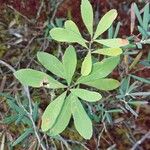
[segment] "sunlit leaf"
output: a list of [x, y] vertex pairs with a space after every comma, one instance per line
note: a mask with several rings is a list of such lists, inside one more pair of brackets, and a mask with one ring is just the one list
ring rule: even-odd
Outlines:
[[108, 91], [113, 90], [119, 87], [120, 86], [120, 82], [114, 79], [104, 78], [105, 79], [100, 79], [94, 80], [90, 82], [85, 82], [81, 83], [95, 88], [96, 88], [100, 90]]
[[63, 68], [63, 64], [54, 56], [45, 52], [38, 52], [37, 55], [38, 59], [43, 66], [51, 72], [56, 75], [62, 78], [64, 78], [63, 71], [64, 73]]
[[67, 80], [68, 84], [70, 84], [76, 68], [77, 62], [77, 58], [75, 50], [73, 46], [69, 46], [66, 50], [63, 57], [63, 64], [65, 79]]
[[99, 49], [92, 52], [93, 53], [95, 53], [109, 56], [116, 56], [121, 54], [122, 53], [122, 49], [120, 48], [105, 48], [103, 49]]
[[89, 1], [90, 0], [82, 0], [81, 5], [81, 13], [82, 19], [85, 25], [91, 36], [93, 35], [93, 10], [91, 5]]
[[91, 52], [89, 51], [87, 55], [84, 59], [83, 64], [82, 62], [81, 72], [82, 76], [86, 76], [91, 72], [92, 68], [92, 63]]
[[69, 20], [68, 19], [65, 23], [65, 27], [63, 28], [53, 28], [50, 32], [51, 37], [55, 40], [61, 42], [76, 43], [78, 43], [85, 47], [87, 47], [85, 43], [86, 41], [87, 40], [83, 39], [76, 25], [73, 21]]
[[114, 9], [113, 9], [109, 11], [103, 16], [98, 24], [94, 37], [94, 39], [95, 39], [107, 30], [112, 24], [115, 19], [116, 19], [117, 15], [117, 11]]
[[71, 107], [74, 121], [75, 127], [81, 136], [85, 138], [86, 139], [90, 139], [92, 137], [93, 131], [92, 127], [92, 123], [90, 119], [84, 109], [81, 103], [78, 99], [79, 98], [75, 97], [74, 98], [72, 101], [72, 105]]
[[109, 39], [95, 40], [95, 42], [99, 43], [108, 47], [114, 48], [118, 47], [122, 47], [128, 45], [129, 44], [128, 40], [119, 38], [114, 38], [116, 39]]
[[91, 102], [95, 102], [100, 100], [102, 98], [101, 94], [98, 93], [93, 91], [92, 92], [84, 89], [79, 89], [81, 88], [77, 89], [71, 89], [71, 93], [80, 98], [83, 100]]
[[94, 64], [93, 63], [92, 72], [87, 76], [83, 76], [78, 79], [77, 83], [90, 82], [97, 79], [103, 78], [110, 74], [113, 70], [118, 64], [120, 60], [120, 57], [116, 56], [118, 57], [112, 57], [104, 59], [100, 62], [98, 62]]
[[21, 69], [17, 71], [14, 74], [14, 75], [22, 84], [26, 86], [39, 87], [54, 88], [54, 89], [57, 88], [63, 88], [66, 86], [62, 84], [51, 77], [45, 73], [31, 69]]
[[53, 136], [55, 136], [59, 134], [64, 131], [67, 126], [68, 125], [71, 118], [71, 95], [69, 95], [65, 100], [64, 104], [60, 113], [55, 123], [48, 133], [48, 135]]
[[64, 92], [48, 105], [44, 112], [42, 116], [42, 123], [41, 128], [43, 132], [47, 131], [52, 128], [53, 128], [53, 126], [55, 125], [56, 119], [57, 121], [59, 114], [60, 116], [60, 113], [62, 110], [64, 103], [65, 98], [66, 96], [66, 92]]

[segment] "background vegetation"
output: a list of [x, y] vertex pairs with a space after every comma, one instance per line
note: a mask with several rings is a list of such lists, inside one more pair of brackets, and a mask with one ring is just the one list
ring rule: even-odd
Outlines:
[[[121, 0], [117, 1], [111, 1], [91, 0], [94, 10], [95, 20], [96, 24], [104, 14], [111, 9], [117, 9], [118, 16], [112, 27], [102, 36], [105, 38], [111, 38], [115, 37], [126, 38], [130, 41], [130, 45], [125, 49], [120, 63], [110, 76], [120, 81], [121, 85], [118, 89], [110, 92], [102, 92], [103, 97], [102, 101], [85, 106], [86, 110], [94, 125], [94, 132], [93, 137], [89, 140], [85, 140], [76, 132], [72, 120], [68, 128], [59, 136], [52, 138], [43, 134], [40, 129], [41, 123], [41, 117], [46, 107], [53, 98], [60, 94], [56, 91], [48, 90], [44, 88], [36, 89], [22, 87], [18, 81], [13, 77], [13, 72], [21, 68], [32, 68], [38, 70], [45, 71], [41, 65], [37, 62], [36, 53], [39, 51], [44, 51], [53, 54], [58, 57], [61, 56], [67, 46], [65, 43], [59, 43], [51, 39], [48, 32], [55, 26], [62, 27], [65, 19], [72, 19], [80, 28], [81, 33], [86, 36], [86, 29], [82, 21], [80, 14], [80, 1], [74, 0], [44, 0], [38, 1], [34, 0], [26, 1], [20, 1], [16, 0], [10, 1], [5, 1], [1, 0], [0, 4], [0, 90], [0, 149], [26, 149], [30, 150], [39, 149], [70, 149], [77, 150], [88, 149], [93, 150], [97, 149], [120, 150], [146, 150], [150, 149], [150, 135], [149, 128], [150, 120], [149, 116], [150, 86], [150, 55], [149, 51], [150, 47], [150, 13], [148, 1], [141, 0], [133, 1], [132, 0], [126, 1]], [[76, 45], [78, 56], [82, 58], [85, 54], [79, 45]]]

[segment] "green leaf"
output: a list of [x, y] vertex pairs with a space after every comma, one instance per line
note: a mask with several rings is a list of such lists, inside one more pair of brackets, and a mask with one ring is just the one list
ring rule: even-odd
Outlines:
[[89, 1], [90, 0], [82, 0], [81, 5], [81, 13], [82, 19], [85, 25], [91, 36], [92, 38], [93, 34], [93, 10], [91, 5]]
[[81, 35], [78, 29], [78, 28], [74, 22], [70, 20], [67, 20], [65, 23], [65, 27], [63, 28], [53, 28], [50, 32], [51, 37], [55, 40], [61, 42], [76, 43], [78, 43], [83, 46], [87, 48], [87, 47], [85, 43], [86, 42], [87, 42]]
[[143, 27], [146, 32], [148, 29], [148, 24], [150, 20], [150, 12], [149, 14], [150, 10], [149, 7], [150, 3], [147, 3], [144, 8], [143, 21]]
[[19, 115], [18, 114], [14, 114], [11, 116], [6, 117], [1, 121], [5, 124], [10, 124], [16, 121], [17, 120]]
[[59, 115], [52, 129], [50, 129], [50, 132], [49, 130], [48, 135], [53, 136], [55, 136], [59, 134], [64, 131], [67, 126], [68, 125], [71, 118], [71, 95], [69, 95], [65, 100], [65, 102]]
[[93, 131], [92, 127], [92, 123], [90, 119], [84, 109], [81, 103], [78, 99], [79, 98], [75, 97], [74, 98], [72, 101], [71, 107], [74, 121], [75, 127], [81, 136], [86, 139], [90, 139], [92, 137]]
[[32, 133], [33, 133], [33, 129], [31, 128], [30, 128], [26, 129], [26, 130], [22, 135], [18, 137], [16, 141], [11, 145], [14, 146], [18, 144], [24, 140], [26, 138]]
[[93, 66], [92, 72], [87, 76], [82, 76], [78, 79], [77, 83], [81, 83], [90, 82], [97, 79], [103, 78], [110, 74], [113, 70], [118, 64], [120, 60], [120, 57], [116, 56], [118, 57], [111, 57], [104, 59], [100, 62], [95, 63]]
[[48, 105], [42, 116], [42, 123], [41, 128], [43, 132], [47, 131], [52, 128], [53, 128], [54, 125], [58, 118], [58, 115], [59, 117], [61, 111], [64, 104], [64, 101], [66, 96], [66, 92], [64, 92]]
[[43, 87], [55, 89], [56, 88], [62, 88], [66, 87], [66, 86], [55, 80], [51, 77], [45, 73], [31, 69], [21, 69], [17, 71], [14, 74], [14, 75], [22, 84], [26, 86], [39, 87]]
[[140, 26], [143, 26], [143, 23], [142, 18], [140, 14], [140, 12], [135, 2], [133, 5], [134, 11], [140, 24]]
[[86, 101], [90, 102], [94, 102], [98, 101], [102, 98], [101, 94], [97, 93], [98, 92], [94, 92], [92, 91], [93, 92], [83, 89], [71, 89], [71, 93], [76, 96]]
[[106, 78], [104, 79], [100, 79], [94, 80], [90, 82], [85, 82], [81, 83], [95, 88], [96, 88], [100, 90], [108, 91], [113, 90], [119, 87], [120, 86], [120, 82], [114, 79], [110, 79]]
[[129, 75], [132, 77], [144, 83], [150, 84], [150, 79], [147, 79], [139, 77], [134, 75]]
[[109, 39], [95, 40], [95, 42], [99, 43], [108, 47], [115, 48], [121, 47], [125, 46], [129, 44], [128, 40], [119, 38], [114, 38], [116, 39]]
[[114, 32], [114, 34], [113, 38], [116, 38], [118, 35], [120, 29], [121, 23], [122, 22], [118, 22], [116, 28]]
[[45, 52], [38, 52], [37, 55], [37, 57], [41, 64], [47, 69], [54, 74], [62, 78], [64, 78], [63, 71], [64, 73], [63, 68], [63, 64], [54, 56]]
[[115, 9], [111, 9], [113, 10], [108, 11], [101, 19], [98, 25], [95, 33], [94, 38], [95, 39], [107, 30], [112, 24], [115, 19], [116, 19], [117, 15], [117, 11]]
[[89, 51], [87, 55], [84, 59], [83, 64], [82, 62], [81, 72], [82, 76], [86, 76], [89, 75], [92, 69], [92, 63], [91, 52]]
[[137, 26], [139, 31], [142, 35], [142, 36], [147, 37], [148, 35], [147, 31], [144, 30], [143, 27], [139, 26]]
[[92, 52], [93, 53], [95, 53], [109, 56], [116, 56], [121, 54], [122, 53], [122, 49], [120, 48], [102, 48], [104, 49], [99, 49]]
[[72, 80], [72, 78], [74, 74], [76, 68], [77, 62], [77, 58], [75, 50], [73, 46], [69, 46], [66, 50], [63, 57], [63, 64], [65, 79], [67, 80], [68, 84], [70, 84]]

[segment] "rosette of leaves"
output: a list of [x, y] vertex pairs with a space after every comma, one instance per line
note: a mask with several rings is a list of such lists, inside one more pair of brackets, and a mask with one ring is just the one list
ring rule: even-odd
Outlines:
[[[103, 97], [97, 92], [88, 90], [88, 86], [93, 87], [93, 89], [102, 90], [107, 90], [105, 91], [116, 89], [119, 85], [119, 81], [105, 77], [110, 74], [119, 62], [119, 57], [114, 57], [104, 58], [101, 62], [97, 62], [93, 64], [93, 68], [91, 72], [88, 76], [79, 76], [78, 79], [74, 78], [76, 68], [77, 64], [77, 58], [75, 50], [73, 46], [69, 46], [66, 50], [62, 58], [62, 61], [59, 60], [54, 56], [45, 52], [38, 52], [37, 57], [39, 61], [46, 69], [52, 73], [52, 77], [43, 72], [38, 71], [31, 69], [20, 69], [14, 73], [15, 77], [25, 86], [31, 86], [36, 88], [43, 87], [50, 89], [61, 89], [62, 94], [61, 94], [54, 100], [49, 104], [43, 114], [42, 119], [42, 123], [41, 127], [42, 131], [46, 133], [51, 136], [57, 135], [64, 131], [70, 120], [73, 116], [75, 127], [80, 135], [86, 139], [90, 139], [92, 135], [93, 131], [92, 127], [92, 123], [89, 117], [84, 109], [80, 100], [90, 102], [94, 102], [98, 101]], [[86, 89], [80, 88], [80, 84], [88, 85]], [[54, 79], [57, 75], [59, 80]]]
[[[121, 46], [122, 47], [129, 44], [128, 43], [128, 40], [119, 38], [109, 39], [99, 39], [100, 36], [108, 29], [109, 29], [115, 19], [116, 19], [117, 15], [117, 11], [114, 9], [111, 10], [106, 13], [101, 19], [98, 24], [95, 33], [93, 30], [93, 10], [91, 5], [89, 1], [87, 0], [82, 0], [81, 3], [81, 13], [82, 19], [90, 35], [90, 41], [88, 41], [84, 38], [82, 36], [77, 26], [73, 21], [69, 20], [67, 20], [64, 24], [64, 28], [57, 27], [52, 29], [50, 32], [50, 34], [52, 38], [53, 39], [60, 42], [77, 43], [81, 45], [89, 51], [83, 61], [81, 69], [81, 74], [84, 76], [89, 75], [92, 70], [92, 59], [91, 55], [94, 53], [99, 54], [110, 56], [116, 56], [121, 54], [122, 52]], [[94, 50], [92, 48], [92, 44], [95, 42], [99, 44], [100, 44], [106, 48], [102, 48]]]

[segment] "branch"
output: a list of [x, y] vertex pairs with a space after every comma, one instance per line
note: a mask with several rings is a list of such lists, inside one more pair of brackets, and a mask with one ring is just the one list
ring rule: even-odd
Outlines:
[[132, 150], [136, 150], [137, 147], [141, 144], [148, 138], [150, 138], [150, 131], [144, 135], [139, 141], [137, 141], [131, 149]]
[[[40, 136], [38, 133], [37, 128], [32, 117], [32, 104], [29, 90], [28, 86], [23, 86], [23, 89], [27, 97], [29, 102], [29, 106], [30, 112], [29, 112], [25, 109], [23, 105], [20, 105], [23, 107], [27, 114], [32, 123], [35, 135], [37, 139], [40, 146], [41, 146], [42, 150], [46, 150], [45, 146], [41, 143]], [[9, 69], [14, 73], [16, 71], [12, 66], [5, 62], [1, 60], [0, 59], [0, 64], [1, 64], [5, 66]]]

